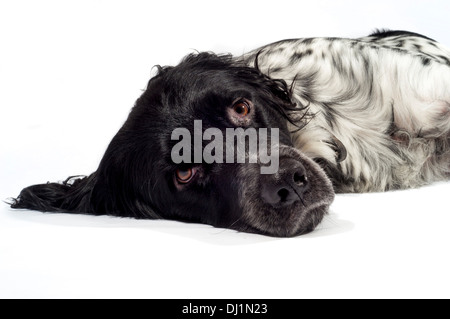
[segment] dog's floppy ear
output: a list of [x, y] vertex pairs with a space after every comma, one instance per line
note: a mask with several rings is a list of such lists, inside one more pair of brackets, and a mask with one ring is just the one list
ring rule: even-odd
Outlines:
[[88, 213], [87, 210], [90, 195], [96, 180], [96, 174], [94, 173], [87, 177], [71, 176], [61, 183], [50, 183], [34, 185], [24, 188], [16, 199], [12, 199], [11, 207], [20, 209], [20, 208], [36, 210], [46, 212], [72, 212], [70, 213], [84, 212]]
[[140, 218], [160, 218], [150, 206], [151, 199], [150, 191], [146, 191], [146, 188], [150, 189], [149, 181], [150, 169], [148, 161], [149, 155], [145, 150], [145, 140], [131, 134], [129, 127], [130, 117], [110, 143], [96, 172], [86, 177], [74, 176], [67, 178], [63, 183], [49, 183], [30, 186], [22, 190], [19, 196], [10, 203], [12, 208], [22, 208], [50, 212], [81, 213], [97, 215], [109, 215]]
[[91, 197], [91, 208], [95, 214], [105, 214], [119, 216], [126, 216], [138, 218], [160, 218], [151, 206], [153, 185], [151, 183], [151, 176], [153, 172], [152, 162], [149, 160], [152, 156], [151, 151], [148, 146], [151, 144], [146, 138], [142, 130], [129, 127], [132, 120], [130, 119], [133, 114], [130, 114], [130, 118], [114, 137], [105, 153], [96, 173], [96, 181], [93, 187]]
[[120, 146], [115, 138], [111, 143], [97, 171], [86, 177], [72, 176], [60, 183], [50, 183], [33, 185], [23, 189], [18, 197], [12, 200], [11, 207], [37, 210], [45, 212], [54, 212], [75, 213], [99, 215], [109, 215], [140, 218], [160, 218], [149, 205], [149, 199], [145, 198], [141, 189], [137, 189], [137, 185], [144, 186], [146, 181], [141, 181], [143, 175], [134, 171], [137, 163], [131, 164], [132, 160], [139, 162], [139, 159], [131, 159], [132, 154], [123, 149], [114, 153]]

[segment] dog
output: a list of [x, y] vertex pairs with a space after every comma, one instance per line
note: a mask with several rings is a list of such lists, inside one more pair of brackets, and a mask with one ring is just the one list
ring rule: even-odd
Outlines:
[[[422, 35], [405, 31], [378, 30], [369, 36], [356, 39], [330, 38], [309, 38], [285, 40], [267, 45], [238, 57], [205, 52], [187, 55], [177, 66], [158, 66], [157, 75], [151, 78], [146, 89], [136, 102], [123, 126], [113, 138], [96, 171], [88, 176], [72, 176], [63, 182], [34, 185], [26, 188], [10, 203], [11, 207], [51, 212], [77, 213], [153, 219], [165, 219], [207, 224], [217, 227], [278, 237], [290, 237], [312, 232], [327, 213], [336, 193], [349, 192], [376, 192], [417, 187], [436, 181], [449, 180], [450, 169], [450, 51], [434, 40]], [[247, 146], [243, 151], [246, 159], [252, 157], [255, 161], [242, 163], [208, 162], [204, 159], [189, 161], [192, 154], [187, 153], [186, 160], [176, 164], [171, 156], [178, 141], [173, 139], [176, 129], [195, 134], [197, 120], [201, 120], [200, 135], [213, 128], [220, 133], [232, 128], [252, 129], [276, 129], [278, 137], [268, 136], [267, 143], [276, 147], [278, 169], [270, 174], [262, 174], [260, 169], [266, 165]], [[217, 147], [212, 155], [221, 160], [221, 150]], [[196, 146], [205, 149], [207, 141], [201, 140]]]

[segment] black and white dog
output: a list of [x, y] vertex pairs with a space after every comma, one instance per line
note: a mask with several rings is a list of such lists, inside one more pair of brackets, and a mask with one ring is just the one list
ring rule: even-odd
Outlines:
[[[239, 57], [202, 53], [188, 55], [176, 67], [159, 67], [158, 74], [149, 81], [147, 89], [137, 101], [125, 123], [111, 142], [96, 172], [84, 178], [72, 177], [61, 183], [50, 183], [26, 187], [12, 203], [12, 208], [24, 208], [50, 212], [80, 213], [154, 219], [160, 218], [210, 224], [214, 226], [275, 236], [294, 236], [313, 231], [327, 212], [336, 192], [369, 192], [416, 187], [435, 181], [448, 179], [450, 175], [450, 51], [435, 41], [422, 35], [401, 31], [378, 31], [370, 36], [358, 39], [314, 38], [279, 41]], [[194, 134], [194, 120], [202, 120], [202, 133], [212, 127], [225, 132], [227, 128], [277, 128], [279, 132], [277, 143], [279, 169], [272, 174], [260, 174], [261, 160], [252, 163], [186, 162], [175, 164], [171, 155], [177, 141], [173, 139], [173, 131], [180, 127]], [[245, 148], [246, 157], [254, 156]]]

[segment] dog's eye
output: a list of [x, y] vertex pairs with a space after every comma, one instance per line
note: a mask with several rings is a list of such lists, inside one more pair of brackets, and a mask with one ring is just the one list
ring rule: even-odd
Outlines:
[[250, 110], [250, 107], [248, 102], [244, 101], [239, 101], [233, 105], [233, 110], [237, 116], [242, 117], [243, 117], [247, 116]]
[[175, 174], [176, 176], [177, 181], [180, 183], [185, 184], [191, 181], [193, 177], [195, 174], [194, 170], [192, 168], [189, 168], [185, 169], [177, 169]]

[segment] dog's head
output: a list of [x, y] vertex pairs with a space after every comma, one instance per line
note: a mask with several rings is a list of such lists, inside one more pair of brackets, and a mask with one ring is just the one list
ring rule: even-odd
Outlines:
[[127, 120], [111, 142], [96, 172], [83, 179], [69, 179], [61, 184], [55, 183], [36, 185], [25, 188], [13, 202], [11, 207], [75, 213], [103, 214], [141, 218], [161, 218], [210, 224], [214, 226], [277, 236], [293, 236], [312, 231], [322, 219], [334, 197], [332, 185], [319, 165], [293, 147], [288, 126], [289, 122], [301, 129], [305, 111], [291, 103], [290, 91], [284, 81], [271, 79], [258, 70], [235, 60], [230, 56], [219, 56], [207, 53], [187, 56], [178, 66], [159, 68], [158, 75], [151, 79], [146, 90], [137, 101]]
[[[169, 219], [203, 223], [221, 227], [276, 236], [293, 236], [312, 231], [322, 219], [334, 197], [331, 184], [319, 166], [300, 152], [293, 148], [287, 124], [292, 118], [289, 113], [294, 112], [288, 88], [284, 82], [271, 79], [258, 70], [235, 61], [229, 56], [219, 56], [207, 53], [187, 56], [178, 66], [160, 68], [157, 76], [151, 79], [146, 90], [137, 101], [126, 122], [112, 141], [96, 173], [97, 182], [90, 200], [98, 201], [97, 208], [120, 215]], [[227, 130], [239, 127], [246, 133], [251, 129], [257, 134], [267, 132], [267, 155], [273, 156], [275, 169], [269, 174], [261, 174], [263, 166], [267, 168], [270, 163], [262, 161], [258, 152], [252, 152], [248, 145], [240, 151], [245, 154], [245, 162], [237, 160], [237, 155], [231, 155], [235, 161], [226, 160], [228, 142], [222, 149], [221, 144], [211, 151], [211, 143], [227, 136]], [[191, 136], [186, 142], [193, 152], [177, 147], [183, 132]], [[216, 161], [207, 161], [202, 155], [209, 153]], [[174, 162], [174, 154], [183, 157]], [[205, 138], [213, 128], [216, 133]], [[277, 132], [276, 140], [271, 132]], [[200, 159], [196, 152], [200, 148]], [[231, 144], [237, 144], [237, 138]], [[210, 152], [206, 151], [209, 143]]]

